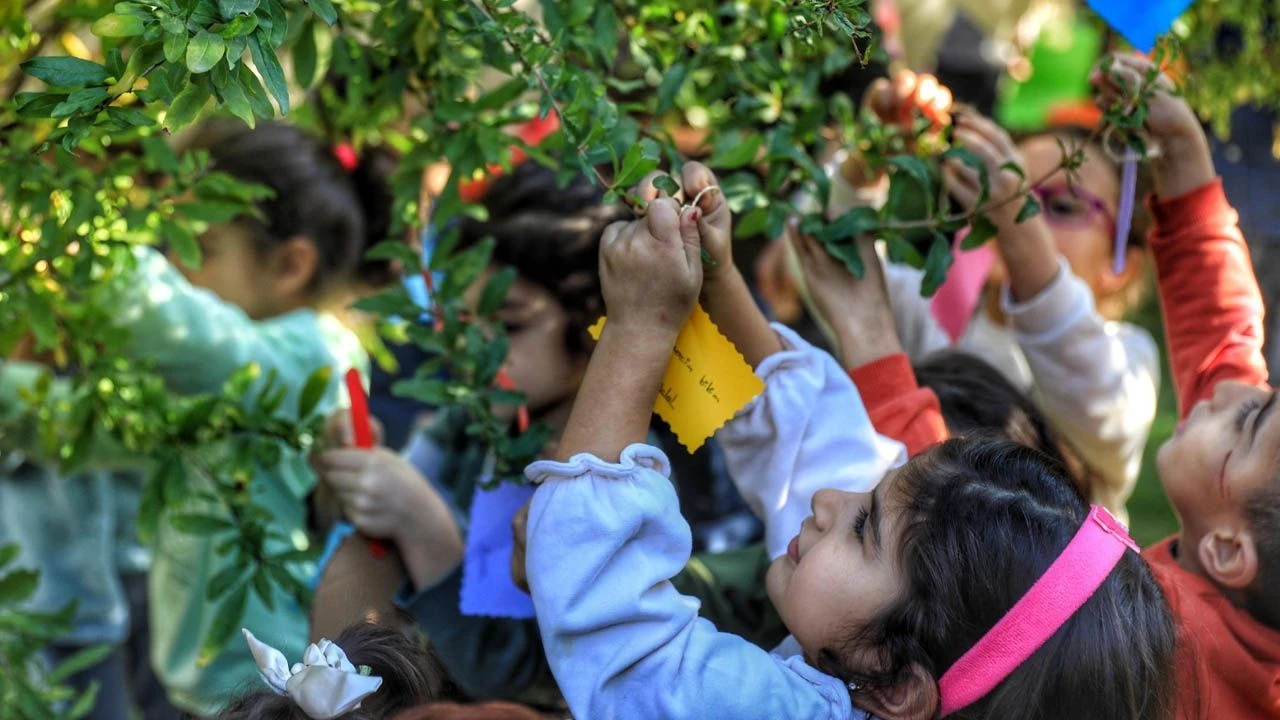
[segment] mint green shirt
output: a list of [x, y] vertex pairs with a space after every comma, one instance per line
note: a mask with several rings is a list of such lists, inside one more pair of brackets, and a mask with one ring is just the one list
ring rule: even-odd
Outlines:
[[[207, 290], [193, 286], [163, 256], [148, 247], [137, 249], [138, 269], [122, 293], [118, 321], [132, 332], [128, 354], [151, 361], [170, 386], [178, 393], [218, 392], [232, 373], [252, 361], [261, 365], [263, 378], [274, 370], [278, 381], [288, 392], [279, 412], [283, 419], [292, 421], [302, 387], [311, 374], [325, 365], [333, 368], [331, 385], [316, 411], [326, 414], [346, 404], [340, 378], [351, 366], [367, 371], [367, 357], [355, 335], [332, 316], [304, 308], [259, 322]], [[152, 662], [174, 705], [197, 715], [211, 714], [240, 692], [258, 687], [258, 670], [246, 645], [237, 638], [206, 664], [197, 654], [221, 602], [208, 601], [209, 581], [234, 560], [214, 552], [223, 537], [187, 535], [162, 522], [153, 553], [149, 583]], [[306, 499], [316, 481], [304, 455], [283, 447], [280, 460], [273, 468], [258, 471], [249, 483], [254, 500], [274, 516], [274, 529], [290, 540], [268, 543], [267, 552], [309, 547]], [[296, 662], [307, 645], [308, 623], [306, 612], [278, 589], [272, 613], [252, 591], [241, 625]], [[174, 511], [210, 513], [218, 511], [194, 501]], [[104, 448], [103, 464], [120, 465], [119, 453]], [[314, 568], [297, 567], [295, 574], [305, 584]]]

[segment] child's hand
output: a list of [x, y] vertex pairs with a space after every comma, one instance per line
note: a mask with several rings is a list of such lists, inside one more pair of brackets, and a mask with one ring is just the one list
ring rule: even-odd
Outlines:
[[[732, 215], [714, 174], [702, 163], [690, 162], [685, 164], [679, 178], [674, 178], [681, 189], [675, 197], [678, 202], [695, 206], [702, 212], [698, 224], [702, 245], [712, 262], [704, 265], [704, 286], [736, 271], [732, 254]], [[655, 171], [641, 181], [638, 191], [639, 197], [650, 203], [662, 194], [653, 184], [653, 180], [665, 174]]]
[[[1011, 164], [1023, 169], [1025, 163], [1016, 145], [1006, 131], [990, 120], [974, 113], [967, 112], [956, 116], [954, 121], [953, 146], [963, 147], [977, 156], [985, 166], [988, 179], [989, 200], [999, 202], [1012, 198], [1023, 188], [1024, 182], [1020, 174], [1010, 169]], [[981, 189], [979, 172], [957, 160], [947, 160], [943, 167], [944, 181], [949, 192], [968, 211], [975, 210]], [[989, 215], [1000, 229], [1013, 225], [1021, 207], [1020, 202], [1012, 201], [992, 210]]]
[[[327, 416], [324, 428], [321, 435], [323, 447], [352, 447], [355, 443], [354, 431], [351, 421], [351, 413], [349, 409], [340, 409]], [[379, 420], [371, 415], [369, 419], [374, 446], [382, 446], [384, 435], [384, 430]]]
[[[952, 92], [931, 74], [917, 74], [909, 70], [900, 70], [891, 78], [876, 79], [863, 95], [863, 107], [873, 112], [883, 123], [899, 126], [910, 139], [918, 114], [931, 121], [933, 129], [937, 131], [950, 124], [953, 99]], [[872, 172], [858, 152], [851, 152], [840, 169], [845, 180], [855, 187], [873, 186], [883, 178], [884, 172]]]
[[631, 222], [614, 223], [605, 229], [601, 238], [601, 281], [610, 327], [670, 334], [672, 340], [689, 315], [701, 288], [703, 273], [699, 227], [702, 209], [695, 207], [682, 210], [675, 199], [660, 197], [649, 203], [646, 216]]
[[[1026, 200], [1016, 196], [1025, 189], [1026, 183], [1018, 173], [1008, 168], [1011, 164], [1023, 168], [1023, 158], [1007, 132], [990, 120], [974, 113], [964, 113], [955, 117], [953, 144], [971, 151], [984, 163], [987, 172], [990, 200], [995, 203], [987, 214], [998, 228], [997, 243], [1008, 271], [1010, 291], [1015, 300], [1024, 301], [1034, 297], [1052, 282], [1059, 270], [1058, 254], [1052, 233], [1041, 214], [1018, 223], [1017, 217]], [[949, 192], [969, 211], [974, 210], [980, 195], [980, 183], [978, 171], [956, 160], [950, 160], [943, 167], [944, 181]], [[1044, 178], [1027, 178], [1032, 183]]]
[[428, 480], [408, 461], [385, 447], [371, 449], [345, 448], [325, 451], [313, 460], [313, 464], [321, 482], [333, 489], [341, 504], [344, 516], [363, 534], [372, 538], [389, 539], [395, 541], [417, 587], [426, 587], [443, 577], [461, 562], [463, 547], [461, 534], [449, 505]]
[[527, 523], [531, 502], [529, 500], [515, 515], [512, 520], [513, 546], [510, 564], [510, 571], [513, 584], [527, 593], [529, 588], [526, 566], [527, 540]]
[[[1154, 81], [1156, 88], [1146, 101], [1148, 112], [1144, 127], [1159, 147], [1159, 153], [1152, 165], [1157, 192], [1161, 197], [1176, 197], [1209, 183], [1216, 175], [1207, 139], [1197, 116], [1183, 98], [1177, 95], [1173, 82], [1163, 73], [1159, 73]], [[1133, 98], [1154, 68], [1154, 64], [1144, 57], [1130, 54], [1117, 54], [1104, 61], [1108, 64], [1095, 70], [1089, 78], [1097, 94], [1097, 103], [1105, 110], [1120, 101]]]
[[884, 278], [883, 268], [874, 248], [874, 239], [861, 237], [857, 240], [865, 274], [859, 279], [852, 275], [842, 262], [835, 258], [814, 238], [801, 235], [793, 222], [788, 228], [788, 239], [794, 249], [804, 275], [807, 292], [815, 310], [835, 333], [841, 361], [846, 368], [852, 369], [882, 357], [902, 352]]

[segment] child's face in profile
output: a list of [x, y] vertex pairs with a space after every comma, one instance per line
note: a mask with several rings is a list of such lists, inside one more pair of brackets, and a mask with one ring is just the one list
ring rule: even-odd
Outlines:
[[[570, 354], [566, 344], [568, 316], [554, 295], [542, 286], [518, 277], [496, 314], [496, 321], [502, 325], [509, 341], [509, 349], [504, 367], [516, 389], [524, 394], [529, 411], [536, 416], [572, 399], [581, 383], [589, 356]], [[476, 300], [496, 268], [491, 268], [469, 289], [469, 298]]]
[[249, 231], [232, 222], [212, 226], [198, 238], [202, 259], [199, 269], [188, 267], [171, 255], [170, 260], [192, 284], [212, 291], [223, 300], [239, 307], [255, 320], [270, 316], [262, 290], [269, 286], [264, 263], [260, 262]]
[[[905, 584], [899, 565], [900, 514], [890, 492], [897, 473], [889, 473], [872, 493], [851, 493], [827, 489], [815, 494], [812, 503], [813, 514], [803, 523], [787, 554], [773, 562], [767, 574], [767, 591], [784, 622], [812, 662], [826, 649], [842, 655], [848, 641], [899, 597]], [[872, 667], [853, 669], [877, 670]]]
[[1163, 486], [1192, 537], [1200, 537], [1219, 528], [1247, 530], [1245, 504], [1256, 492], [1275, 479], [1280, 460], [1280, 410], [1275, 391], [1231, 381], [1218, 383], [1212, 397], [1196, 404], [1180, 424], [1174, 434], [1158, 451], [1157, 464]]

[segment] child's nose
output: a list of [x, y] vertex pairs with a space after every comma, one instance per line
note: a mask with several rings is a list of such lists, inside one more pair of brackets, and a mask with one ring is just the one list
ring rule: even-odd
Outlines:
[[811, 510], [813, 514], [815, 527], [820, 531], [825, 531], [836, 514], [836, 502], [838, 494], [835, 490], [825, 489], [815, 493], [811, 501]]

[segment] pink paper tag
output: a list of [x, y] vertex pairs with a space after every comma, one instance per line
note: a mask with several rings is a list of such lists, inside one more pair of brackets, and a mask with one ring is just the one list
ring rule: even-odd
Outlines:
[[932, 314], [954, 344], [962, 337], [979, 303], [986, 280], [996, 257], [996, 251], [990, 242], [972, 250], [961, 250], [960, 246], [970, 230], [966, 226], [957, 233], [953, 246], [954, 260], [945, 280], [933, 298], [930, 306]]

